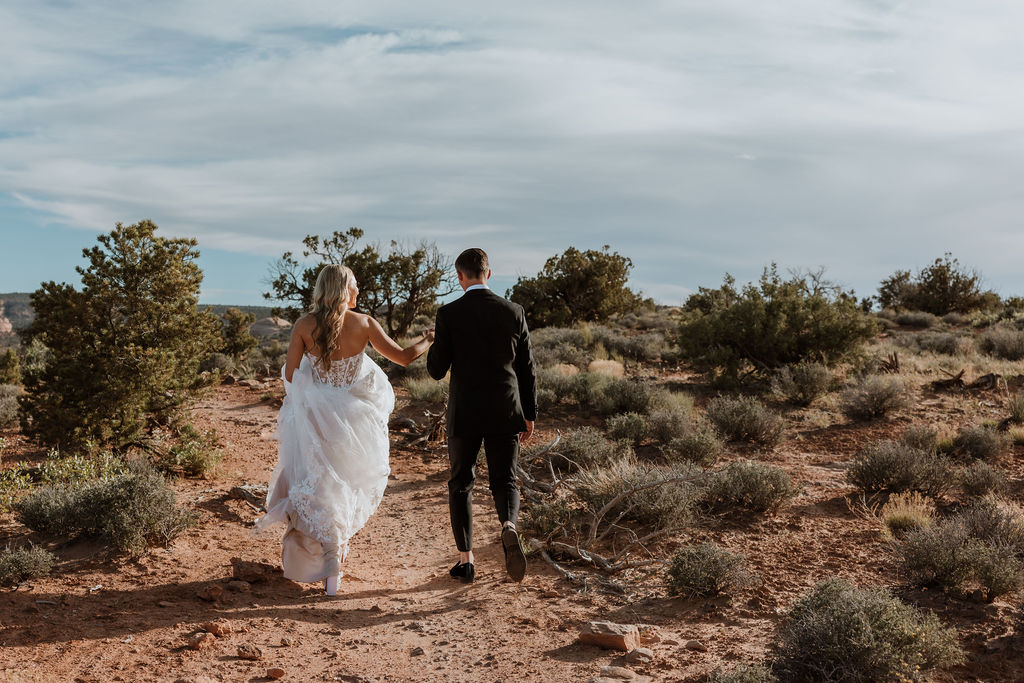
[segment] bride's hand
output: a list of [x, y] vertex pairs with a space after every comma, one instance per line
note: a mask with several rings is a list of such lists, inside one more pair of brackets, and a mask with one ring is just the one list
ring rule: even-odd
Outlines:
[[434, 328], [429, 328], [423, 332], [423, 337], [425, 341], [433, 343], [435, 336], [435, 332]]

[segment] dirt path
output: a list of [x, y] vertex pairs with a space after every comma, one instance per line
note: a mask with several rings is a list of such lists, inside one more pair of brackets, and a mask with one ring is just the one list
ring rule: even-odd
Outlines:
[[[54, 576], [0, 595], [0, 680], [134, 681], [139, 680], [266, 680], [268, 668], [283, 668], [286, 680], [407, 681], [586, 680], [619, 659], [612, 653], [573, 644], [581, 624], [589, 618], [624, 616], [599, 598], [575, 595], [544, 565], [532, 560], [528, 577], [522, 584], [506, 583], [491, 498], [482, 483], [474, 501], [478, 521], [477, 582], [469, 586], [451, 581], [446, 571], [455, 558], [448, 523], [443, 453], [392, 448], [392, 476], [381, 507], [353, 542], [340, 595], [330, 599], [316, 586], [293, 583], [280, 576], [278, 535], [255, 537], [249, 529], [258, 512], [249, 504], [226, 495], [232, 486], [245, 482], [265, 482], [276, 458], [276, 444], [265, 437], [272, 431], [277, 408], [258, 400], [259, 392], [222, 386], [196, 409], [198, 425], [216, 427], [226, 442], [226, 455], [218, 478], [178, 483], [181, 500], [202, 512], [202, 522], [167, 548], [155, 550], [137, 561], [112, 564], [85, 543], [60, 550], [63, 558], [75, 558]], [[199, 652], [182, 646], [207, 621], [223, 621], [233, 631]], [[259, 662], [238, 658], [237, 647], [244, 644], [256, 645], [264, 654]], [[212, 586], [223, 590], [215, 602], [197, 597]], [[237, 573], [249, 583], [231, 583]]]

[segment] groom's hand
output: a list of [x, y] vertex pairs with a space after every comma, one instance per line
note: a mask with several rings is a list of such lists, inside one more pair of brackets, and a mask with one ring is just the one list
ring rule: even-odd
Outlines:
[[534, 430], [534, 421], [529, 420], [525, 420], [526, 424], [526, 430], [520, 433], [520, 441], [524, 443], [528, 442], [532, 437]]

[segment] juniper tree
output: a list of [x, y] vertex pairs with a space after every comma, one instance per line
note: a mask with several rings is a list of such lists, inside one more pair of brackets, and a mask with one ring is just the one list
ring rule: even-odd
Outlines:
[[30, 296], [36, 317], [26, 334], [49, 348], [43, 369], [26, 377], [22, 408], [23, 430], [45, 444], [66, 449], [88, 446], [121, 449], [138, 440], [152, 423], [167, 423], [200, 386], [197, 371], [200, 361], [216, 348], [218, 320], [213, 314], [196, 308], [203, 273], [195, 262], [199, 254], [194, 239], [170, 239], [156, 236], [157, 225], [148, 220], [127, 226], [117, 223], [114, 231], [98, 238], [99, 245], [82, 251], [89, 265], [75, 268], [81, 279], [80, 290], [66, 283], [46, 282]]

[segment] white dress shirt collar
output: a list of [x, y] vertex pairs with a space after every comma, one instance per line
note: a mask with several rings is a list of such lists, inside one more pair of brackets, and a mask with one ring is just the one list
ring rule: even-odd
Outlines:
[[486, 284], [475, 284], [466, 288], [465, 292], [467, 293], [474, 290], [481, 289], [490, 289]]

